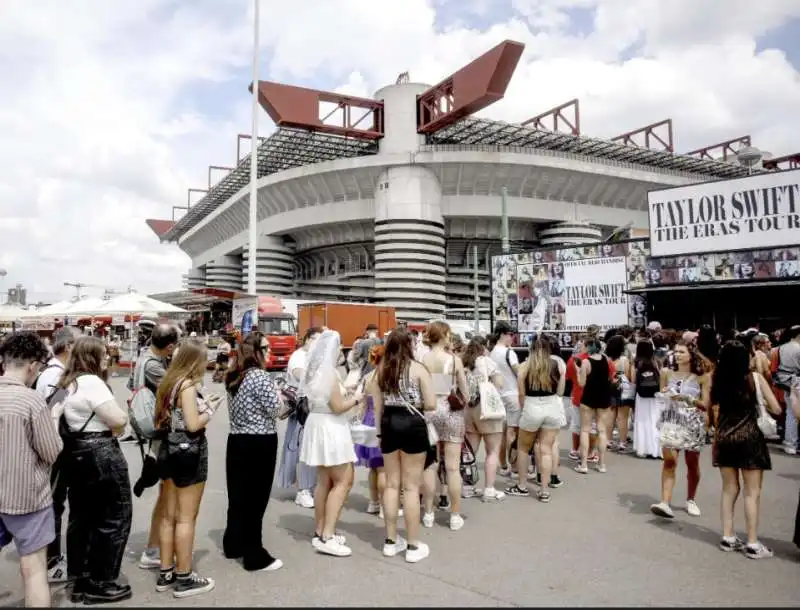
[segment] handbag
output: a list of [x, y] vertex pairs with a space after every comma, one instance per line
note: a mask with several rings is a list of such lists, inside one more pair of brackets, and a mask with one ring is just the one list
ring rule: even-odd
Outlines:
[[467, 402], [458, 387], [457, 380], [455, 356], [453, 356], [453, 363], [452, 380], [450, 392], [447, 397], [447, 401], [451, 411], [461, 411], [465, 409]]
[[778, 436], [777, 421], [767, 412], [764, 397], [756, 373], [753, 373], [752, 377], [755, 386], [757, 401], [757, 409], [758, 415], [757, 424], [765, 438], [774, 438]]
[[169, 427], [166, 437], [166, 453], [168, 458], [181, 460], [189, 458], [193, 460], [199, 459], [200, 451], [200, 438], [202, 434], [193, 435], [184, 430], [176, 430], [175, 425], [178, 395], [178, 390], [186, 379], [179, 380], [173, 388], [170, 398], [171, 410]]
[[469, 441], [465, 438], [464, 443], [462, 444], [460, 460], [460, 472], [463, 484], [470, 486], [475, 486], [479, 480], [479, 475], [475, 453]]
[[489, 380], [488, 373], [484, 365], [478, 385], [479, 394], [480, 398], [478, 406], [479, 410], [479, 419], [482, 421], [494, 421], [504, 419], [506, 415], [505, 408], [499, 393], [494, 383]]

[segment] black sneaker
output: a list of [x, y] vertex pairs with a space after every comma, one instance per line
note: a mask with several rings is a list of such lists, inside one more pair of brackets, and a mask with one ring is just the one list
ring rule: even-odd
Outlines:
[[177, 576], [176, 581], [175, 588], [172, 595], [176, 598], [186, 598], [191, 597], [212, 591], [215, 587], [215, 583], [213, 579], [200, 576], [197, 572], [193, 572], [186, 576]]
[[158, 579], [155, 588], [157, 592], [164, 592], [172, 588], [176, 585], [177, 579], [174, 570], [167, 571], [160, 571]]
[[441, 510], [448, 510], [450, 507], [450, 501], [448, 495], [440, 495], [437, 507]]
[[113, 582], [96, 583], [89, 581], [85, 586], [83, 593], [83, 601], [84, 605], [91, 605], [120, 602], [132, 598], [132, 590], [130, 585]]
[[517, 485], [513, 485], [505, 489], [505, 494], [509, 495], [521, 497], [528, 497], [530, 494], [529, 490], [526, 487], [525, 489], [521, 488]]
[[719, 543], [719, 547], [722, 551], [729, 552], [739, 552], [743, 550], [745, 546], [743, 541], [737, 537], [734, 537], [730, 539], [723, 537]]
[[562, 479], [557, 475], [551, 475], [549, 485], [550, 488], [557, 488], [562, 487], [564, 483]]

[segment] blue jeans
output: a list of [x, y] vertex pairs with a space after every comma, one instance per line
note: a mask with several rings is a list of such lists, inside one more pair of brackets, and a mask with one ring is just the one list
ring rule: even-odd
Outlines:
[[785, 395], [786, 408], [785, 431], [784, 444], [787, 446], [797, 448], [798, 444], [798, 421], [792, 408], [791, 399], [791, 392], [786, 392]]

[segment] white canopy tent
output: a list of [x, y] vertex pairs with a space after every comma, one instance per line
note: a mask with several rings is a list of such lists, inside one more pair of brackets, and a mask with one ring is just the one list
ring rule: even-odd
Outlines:
[[27, 310], [14, 305], [4, 304], [6, 305], [0, 305], [0, 322], [7, 322], [11, 323], [19, 321], [27, 315]]
[[113, 298], [105, 302], [94, 312], [98, 315], [115, 315], [131, 314], [146, 315], [180, 313], [188, 313], [188, 311], [177, 306], [154, 299], [139, 293], [131, 292]]
[[71, 318], [78, 316], [89, 317], [96, 315], [102, 315], [101, 310], [102, 306], [108, 302], [100, 298], [91, 297], [71, 303], [68, 307], [63, 308], [61, 312], [54, 312], [49, 315], [59, 315]]

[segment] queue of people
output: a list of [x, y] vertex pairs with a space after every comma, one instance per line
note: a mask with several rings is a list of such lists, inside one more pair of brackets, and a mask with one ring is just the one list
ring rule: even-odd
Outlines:
[[[661, 460], [660, 499], [650, 510], [662, 519], [675, 519], [674, 497], [681, 452], [686, 468], [686, 514], [702, 515], [696, 497], [701, 478], [699, 457], [711, 438], [712, 460], [722, 479], [720, 549], [760, 560], [773, 554], [757, 537], [761, 490], [772, 461], [765, 441], [784, 415], [787, 454], [800, 410], [800, 373], [794, 358], [800, 351], [800, 326], [788, 329], [777, 355], [767, 354], [761, 334], [745, 333], [726, 341], [700, 333], [668, 334], [660, 328], [611, 330], [601, 337], [598, 327], [590, 327], [572, 354], [564, 359], [555, 336], [535, 336], [522, 362], [513, 348], [514, 331], [502, 321], [491, 338], [475, 337], [459, 347], [445, 322], [436, 321], [419, 337], [400, 326], [382, 339], [370, 333], [352, 349], [347, 377], [340, 375], [341, 343], [335, 329], [309, 328], [281, 380], [265, 372], [270, 343], [255, 331], [232, 347], [223, 380], [225, 394], [205, 387], [206, 345], [189, 337], [181, 342], [176, 328], [159, 324], [133, 370], [130, 389], [152, 395], [154, 433], [139, 442], [144, 467], [132, 493], [158, 485], [147, 544], [138, 567], [154, 570], [154, 588], [182, 599], [214, 590], [215, 579], [198, 573], [192, 561], [197, 516], [202, 502], [210, 459], [206, 430], [227, 398], [230, 425], [225, 456], [227, 507], [223, 554], [251, 572], [280, 570], [284, 563], [266, 549], [262, 528], [276, 473], [279, 487], [297, 489], [297, 506], [315, 510], [311, 546], [318, 553], [345, 558], [353, 553], [336, 524], [351, 492], [356, 466], [370, 469], [369, 513], [381, 516], [386, 527], [382, 555], [417, 563], [432, 553], [420, 532], [435, 526], [435, 509], [447, 511], [449, 530], [463, 530], [462, 500], [476, 497], [496, 505], [510, 496], [527, 497], [533, 484], [539, 503], [556, 502], [560, 486], [559, 431], [571, 431], [571, 457], [576, 474], [607, 473], [614, 453]], [[0, 344], [0, 415], [4, 423], [0, 440], [0, 482], [0, 547], [14, 540], [20, 555], [27, 605], [49, 606], [49, 582], [71, 580], [70, 601], [97, 605], [131, 598], [131, 587], [120, 580], [120, 569], [132, 522], [130, 468], [117, 442], [134, 408], [120, 405], [107, 385], [108, 367], [103, 342], [62, 329], [54, 335], [52, 354], [35, 333], [13, 333]], [[464, 455], [473, 460], [481, 442], [485, 442], [484, 489], [478, 490]], [[743, 488], [747, 533], [744, 541], [733, 530], [734, 506]], [[61, 550], [62, 516], [69, 505], [65, 555]], [[283, 446], [279, 452], [279, 421], [288, 420]], [[800, 504], [795, 542], [800, 546]], [[373, 433], [356, 439], [354, 429]], [[259, 463], [257, 474], [246, 465]]]

